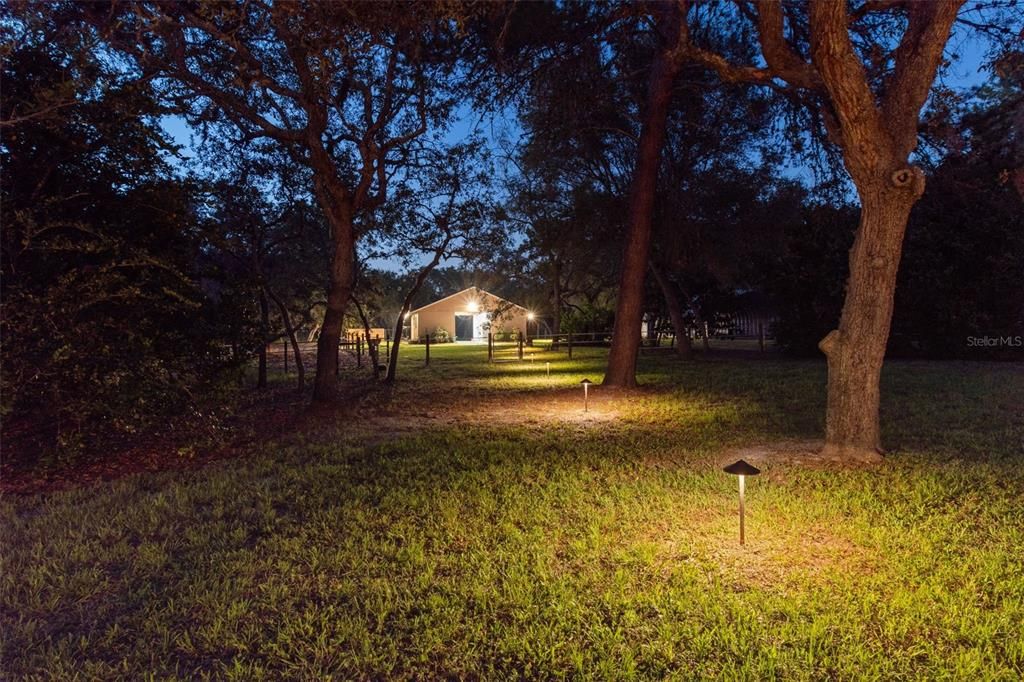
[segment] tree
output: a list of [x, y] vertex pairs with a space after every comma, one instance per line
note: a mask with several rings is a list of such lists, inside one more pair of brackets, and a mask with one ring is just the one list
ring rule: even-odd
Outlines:
[[[686, 250], [684, 217], [694, 204], [678, 199], [699, 192], [702, 182], [734, 166], [744, 167], [762, 151], [746, 143], [763, 129], [772, 108], [764, 105], [764, 97], [737, 86], [723, 86], [700, 66], [686, 65], [673, 47], [681, 35], [677, 5], [668, 2], [631, 6], [602, 6], [591, 15], [568, 19], [565, 34], [577, 36], [577, 45], [534, 73], [523, 117], [528, 136], [517, 159], [521, 175], [513, 189], [515, 214], [519, 216], [552, 293], [559, 314], [574, 277], [577, 289], [593, 292], [598, 278], [580, 277], [594, 272], [619, 282], [615, 333], [606, 382], [634, 384], [641, 320], [647, 304], [645, 283], [652, 235], [660, 220], [660, 238], [677, 243], [672, 252]], [[709, 26], [708, 40], [722, 41], [724, 32]], [[670, 157], [657, 137], [671, 139]], [[671, 210], [659, 210], [667, 200], [674, 200]]]
[[111, 16], [92, 9], [98, 23], [107, 28], [112, 44], [135, 58], [143, 75], [164, 78], [170, 85], [164, 95], [188, 105], [191, 121], [234, 132], [244, 140], [263, 139], [280, 146], [312, 171], [313, 194], [330, 229], [331, 252], [325, 312], [318, 345], [314, 400], [330, 400], [335, 394], [337, 350], [356, 272], [356, 244], [363, 231], [360, 219], [386, 202], [389, 184], [418, 138], [448, 121], [454, 102], [449, 86], [454, 68], [452, 22], [431, 3], [274, 3], [259, 1], [212, 4], [150, 3], [116, 4]]
[[[535, 297], [546, 302], [552, 318], [552, 334], [562, 334], [562, 320], [567, 310], [575, 309], [584, 303], [592, 304], [613, 292], [617, 274], [618, 240], [621, 230], [622, 202], [615, 196], [595, 186], [573, 179], [571, 174], [557, 178], [545, 178], [533, 164], [524, 163], [522, 177], [513, 186], [514, 197], [510, 209], [514, 222], [521, 225], [525, 238], [514, 266], [531, 279], [527, 291], [518, 293], [516, 300], [533, 297], [539, 283], [543, 291]], [[550, 155], [549, 160], [563, 172], [570, 168], [573, 161]]]
[[684, 358], [691, 356], [687, 326], [702, 323], [711, 310], [710, 301], [730, 298], [716, 294], [750, 285], [751, 265], [772, 247], [770, 235], [778, 224], [761, 219], [762, 203], [776, 189], [775, 171], [780, 157], [773, 149], [773, 118], [784, 113], [760, 92], [731, 84], [712, 88], [698, 76], [708, 76], [700, 69], [688, 64], [677, 90], [692, 93], [691, 97], [678, 98], [669, 113], [652, 224], [652, 242], [649, 268], [662, 295], [677, 337], [676, 354]]
[[[523, 227], [535, 273], [548, 284], [556, 331], [561, 329], [561, 311], [582, 297], [591, 307], [605, 291], [613, 297], [634, 249], [623, 249], [623, 235], [646, 223], [649, 233], [655, 210], [646, 219], [630, 211], [630, 185], [637, 182], [638, 143], [642, 137], [652, 56], [664, 48], [665, 36], [644, 27], [649, 17], [646, 11], [625, 6], [599, 7], [590, 15], [568, 19], [565, 35], [577, 35], [577, 46], [534, 72], [522, 116], [527, 135], [515, 158], [520, 172], [511, 190], [513, 214]], [[670, 182], [685, 183], [685, 164], [710, 163], [706, 155], [727, 154], [739, 148], [732, 131], [716, 125], [731, 116], [742, 120], [742, 103], [732, 106], [736, 93], [747, 96], [739, 87], [707, 97], [703, 87], [715, 81], [697, 67], [683, 79], [671, 78], [665, 84], [675, 105], [665, 108], [665, 134], [689, 142], [677, 156], [673, 179], [665, 171], [660, 149], [650, 165], [657, 184], [650, 190], [665, 193]], [[665, 3], [653, 6], [654, 16], [661, 17], [673, 7]], [[639, 331], [643, 300], [636, 305], [635, 326]], [[620, 307], [631, 300], [618, 289]], [[706, 135], [704, 128], [717, 130], [718, 136]], [[645, 265], [638, 285], [643, 291]], [[632, 281], [639, 273], [630, 269]]]
[[640, 344], [644, 294], [644, 281], [648, 268], [655, 194], [662, 151], [675, 81], [684, 63], [683, 34], [681, 28], [685, 23], [685, 14], [676, 2], [651, 3], [658, 44], [651, 65], [634, 170], [630, 188], [627, 229], [621, 269], [612, 345], [603, 382], [605, 386], [627, 387], [636, 386], [636, 359]]
[[[304, 387], [305, 367], [298, 339], [298, 321], [310, 324], [313, 309], [320, 302], [320, 274], [324, 269], [326, 233], [320, 213], [302, 198], [305, 178], [302, 167], [283, 154], [264, 155], [255, 150], [236, 147], [227, 164], [206, 164], [207, 168], [216, 168], [209, 193], [208, 242], [206, 259], [220, 261], [230, 272], [230, 286], [246, 290], [250, 299], [256, 301], [261, 342], [258, 349], [258, 388], [267, 386], [267, 345], [282, 337], [290, 342], [300, 392]], [[226, 157], [218, 146], [203, 155]]]
[[173, 149], [157, 123], [167, 112], [146, 82], [139, 83], [110, 68], [93, 49], [96, 36], [78, 21], [74, 4], [22, 5], [0, 8], [4, 52], [0, 106], [0, 162], [4, 170], [0, 182], [3, 222], [0, 243], [3, 420], [5, 429], [14, 421], [38, 431], [36, 443], [70, 453], [90, 439], [125, 433], [195, 407], [194, 393], [215, 381], [231, 362], [223, 347], [247, 342], [221, 321], [235, 317], [231, 301], [216, 301], [203, 290], [197, 265], [204, 244], [196, 183], [173, 176], [166, 157]]
[[[779, 216], [774, 209], [778, 196], [790, 187], [773, 178], [772, 165], [757, 169], [746, 168], [750, 163], [739, 150], [748, 149], [746, 144], [716, 147], [714, 140], [704, 145], [696, 141], [683, 145], [669, 145], [666, 151], [667, 176], [659, 193], [655, 219], [650, 268], [664, 299], [677, 338], [676, 351], [680, 357], [690, 357], [689, 329], [707, 322], [712, 326], [717, 315], [736, 311], [718, 307], [734, 299], [733, 293], [740, 289], [751, 291], [759, 285], [760, 272], [778, 247], [780, 231], [788, 216]], [[740, 136], [740, 141], [748, 141], [756, 131], [714, 116], [714, 129]], [[729, 110], [741, 112], [749, 108], [738, 104]], [[682, 146], [682, 159], [675, 158]]]
[[418, 164], [426, 169], [426, 173], [396, 190], [393, 200], [376, 222], [377, 227], [369, 234], [376, 246], [370, 257], [398, 256], [409, 270], [408, 283], [395, 321], [385, 382], [392, 385], [396, 380], [403, 325], [417, 295], [432, 272], [444, 260], [456, 258], [466, 261], [500, 250], [504, 243], [503, 226], [490, 208], [495, 202], [489, 192], [490, 178], [494, 175], [480, 140], [470, 141], [434, 149], [422, 155]]
[[[880, 374], [891, 322], [895, 284], [903, 237], [910, 211], [924, 191], [924, 174], [908, 160], [917, 143], [919, 117], [941, 62], [944, 50], [963, 0], [935, 0], [931, 2], [812, 2], [798, 7], [775, 2], [737, 3], [733, 21], [754, 23], [763, 63], [736, 64], [723, 56], [694, 44], [684, 21], [684, 45], [687, 56], [711, 68], [728, 81], [757, 83], [818, 102], [831, 140], [841, 149], [844, 165], [854, 183], [861, 205], [860, 222], [849, 257], [849, 278], [840, 324], [818, 344], [827, 357], [829, 375], [824, 456], [842, 460], [874, 461], [880, 458], [879, 397]], [[684, 2], [684, 9], [694, 21], [704, 9]]]

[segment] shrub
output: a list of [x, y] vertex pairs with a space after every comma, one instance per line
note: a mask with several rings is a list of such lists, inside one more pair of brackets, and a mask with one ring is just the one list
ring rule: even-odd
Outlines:
[[493, 333], [493, 340], [495, 341], [504, 342], [516, 340], [516, 331], [502, 328]]
[[431, 343], [452, 343], [454, 340], [450, 333], [446, 328], [439, 326], [435, 330], [431, 335]]

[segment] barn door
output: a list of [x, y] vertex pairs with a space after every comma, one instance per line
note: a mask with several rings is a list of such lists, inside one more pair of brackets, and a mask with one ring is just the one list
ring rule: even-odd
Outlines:
[[455, 317], [455, 335], [457, 341], [465, 341], [473, 339], [473, 315], [457, 315]]

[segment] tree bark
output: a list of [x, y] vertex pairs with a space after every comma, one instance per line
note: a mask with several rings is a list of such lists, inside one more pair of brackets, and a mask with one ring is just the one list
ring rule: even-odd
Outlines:
[[823, 456], [833, 459], [861, 461], [879, 461], [882, 451], [879, 420], [880, 378], [890, 328], [897, 274], [903, 239], [910, 211], [923, 189], [923, 175], [917, 173], [914, 187], [909, 189], [889, 187], [879, 184], [861, 191], [862, 208], [859, 227], [849, 258], [850, 271], [846, 297], [838, 329], [829, 333], [819, 344], [828, 361], [828, 379], [825, 446]]
[[644, 281], [648, 266], [654, 202], [662, 149], [666, 134], [667, 120], [675, 79], [681, 67], [680, 33], [681, 19], [678, 6], [664, 7], [661, 21], [668, 43], [658, 50], [653, 62], [649, 80], [646, 105], [638, 147], [637, 161], [632, 178], [629, 208], [629, 221], [620, 277], [619, 292], [607, 369], [603, 381], [604, 386], [631, 387], [636, 385], [636, 362], [641, 339], [644, 287]]
[[329, 402], [335, 399], [337, 392], [337, 352], [341, 337], [345, 312], [351, 299], [355, 270], [355, 242], [351, 210], [344, 206], [334, 206], [334, 211], [325, 211], [332, 230], [333, 247], [326, 307], [317, 347], [317, 361], [313, 397], [314, 402]]
[[676, 355], [683, 359], [692, 359], [692, 349], [690, 340], [686, 332], [684, 316], [680, 300], [671, 284], [652, 260], [650, 268], [663, 294], [674, 330], [676, 339], [675, 350]]
[[862, 63], [849, 36], [846, 3], [810, 3], [811, 54], [832, 103], [831, 127], [843, 150], [844, 163], [857, 188], [861, 203], [860, 223], [850, 255], [847, 290], [839, 326], [818, 343], [828, 362], [828, 378], [825, 446], [821, 455], [838, 460], [879, 461], [882, 451], [879, 420], [881, 371], [890, 329], [896, 278], [909, 211], [924, 192], [924, 173], [907, 165], [909, 156], [916, 146], [920, 110], [928, 95], [962, 0], [908, 4], [908, 24], [895, 55], [895, 64], [880, 102], [872, 91]]

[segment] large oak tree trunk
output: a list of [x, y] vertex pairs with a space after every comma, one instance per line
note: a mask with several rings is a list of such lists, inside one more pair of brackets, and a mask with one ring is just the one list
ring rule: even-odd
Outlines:
[[824, 456], [844, 460], [876, 461], [882, 456], [879, 419], [881, 369], [889, 335], [896, 279], [904, 234], [910, 210], [924, 191], [924, 174], [906, 164], [917, 143], [920, 109], [925, 103], [962, 0], [935, 0], [931, 2], [907, 3], [907, 27], [894, 56], [894, 64], [880, 99], [872, 90], [862, 62], [850, 37], [846, 3], [816, 2], [809, 5], [812, 58], [832, 103], [825, 122], [843, 150], [844, 163], [857, 188], [861, 203], [860, 225], [850, 255], [846, 297], [838, 329], [829, 333], [818, 345], [828, 358], [829, 379]]
[[681, 66], [682, 58], [678, 53], [680, 16], [674, 5], [666, 10], [665, 33], [671, 44], [660, 49], [655, 56], [649, 80], [646, 105], [638, 147], [637, 161], [632, 178], [626, 243], [623, 257], [613, 335], [606, 373], [603, 380], [604, 386], [631, 387], [636, 385], [636, 360], [641, 341], [641, 326], [643, 309], [644, 281], [648, 266], [653, 212], [657, 180], [674, 82]]
[[675, 333], [676, 342], [675, 351], [677, 356], [684, 359], [692, 359], [692, 349], [689, 337], [686, 332], [685, 320], [680, 300], [672, 285], [657, 266], [651, 261], [650, 268], [661, 290], [666, 303]]
[[824, 456], [835, 459], [861, 461], [878, 461], [882, 452], [879, 421], [880, 377], [890, 329], [898, 267], [904, 234], [910, 211], [923, 189], [923, 175], [907, 168], [902, 177], [911, 178], [898, 188], [879, 183], [861, 190], [861, 216], [857, 235], [849, 257], [850, 270], [845, 301], [838, 329], [831, 332], [818, 344], [828, 360], [827, 411]]
[[[907, 219], [925, 184], [922, 172], [906, 166], [917, 142], [921, 110], [927, 100], [963, 0], [893, 3], [861, 3], [857, 9], [847, 2], [821, 0], [802, 4], [807, 10], [811, 61], [807, 61], [786, 35], [786, 2], [756, 2], [758, 36], [765, 68], [732, 65], [725, 58], [685, 42], [689, 54], [730, 80], [764, 84], [769, 79], [786, 82], [792, 90], [808, 90], [825, 96], [820, 110], [828, 134], [842, 151], [844, 161], [861, 199], [861, 220], [850, 256], [850, 273], [840, 325], [818, 344], [828, 359], [829, 376], [825, 455], [836, 458], [874, 460], [880, 457], [879, 408], [879, 382], [890, 326], [896, 277]], [[890, 10], [892, 5], [899, 5], [907, 20], [899, 36], [887, 31], [865, 37], [861, 14]], [[875, 51], [887, 52], [888, 46], [896, 46], [887, 60], [875, 59]]]
[[328, 402], [336, 398], [338, 350], [341, 338], [345, 313], [351, 298], [355, 272], [355, 244], [351, 212], [346, 210], [338, 210], [334, 216], [327, 215], [331, 225], [334, 248], [332, 257], [325, 315], [318, 340], [316, 373], [313, 396], [314, 402]]

